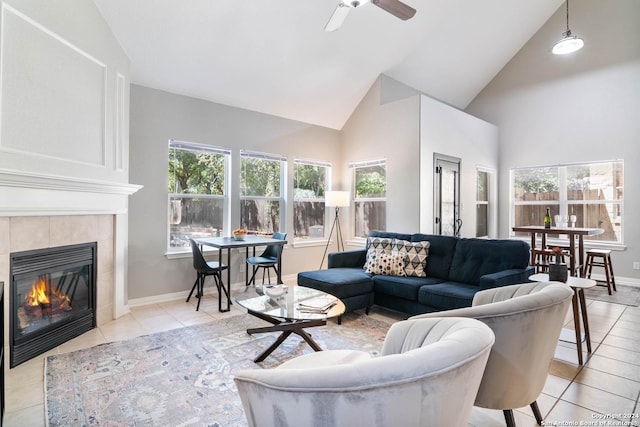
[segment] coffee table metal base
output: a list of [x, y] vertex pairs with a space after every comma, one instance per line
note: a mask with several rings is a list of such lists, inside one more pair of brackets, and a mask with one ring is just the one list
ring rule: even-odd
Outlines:
[[326, 319], [302, 320], [280, 319], [269, 316], [259, 312], [248, 310], [249, 314], [273, 324], [274, 326], [247, 329], [248, 334], [272, 332], [282, 332], [275, 342], [262, 353], [253, 360], [257, 363], [262, 361], [268, 356], [293, 333], [297, 334], [305, 340], [314, 351], [322, 351], [322, 349], [303, 328], [306, 328], [326, 325]]

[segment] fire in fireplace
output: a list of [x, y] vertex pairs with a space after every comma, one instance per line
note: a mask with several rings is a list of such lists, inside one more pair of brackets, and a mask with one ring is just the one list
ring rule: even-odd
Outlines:
[[11, 318], [10, 359], [12, 368], [95, 327], [96, 323], [95, 309], [96, 305], [96, 269], [97, 249], [96, 242], [91, 243], [21, 252], [11, 254]]

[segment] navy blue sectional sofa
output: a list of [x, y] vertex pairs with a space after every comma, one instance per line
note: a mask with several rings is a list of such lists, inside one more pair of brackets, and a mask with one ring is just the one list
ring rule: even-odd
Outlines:
[[374, 231], [368, 237], [395, 239], [414, 242], [429, 241], [430, 245], [426, 265], [426, 277], [405, 277], [386, 275], [373, 275], [364, 270], [368, 249], [331, 253], [328, 258], [328, 269], [298, 273], [298, 284], [327, 292], [336, 296], [345, 303], [347, 312], [363, 308], [367, 311], [374, 304], [413, 315], [470, 306], [475, 293], [481, 290], [519, 283], [526, 283], [534, 270], [529, 264], [530, 256], [530, 247], [528, 243], [517, 240], [482, 239], [422, 234], [408, 234]]

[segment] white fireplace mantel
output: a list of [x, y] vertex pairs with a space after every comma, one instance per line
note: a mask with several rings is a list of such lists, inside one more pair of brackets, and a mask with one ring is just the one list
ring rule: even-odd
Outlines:
[[[84, 178], [19, 171], [0, 168], [0, 217], [46, 217], [66, 215], [113, 215], [113, 254], [114, 260], [113, 283], [113, 318], [117, 318], [128, 312], [126, 297], [127, 279], [128, 235], [128, 197], [138, 191], [143, 186], [125, 183], [101, 181]], [[7, 236], [2, 236], [0, 226], [0, 238], [7, 240]]]
[[133, 184], [92, 180], [88, 179], [35, 173], [4, 169], [0, 169], [0, 216], [17, 216], [87, 214], [109, 214], [123, 213], [127, 211], [127, 198], [143, 187]]

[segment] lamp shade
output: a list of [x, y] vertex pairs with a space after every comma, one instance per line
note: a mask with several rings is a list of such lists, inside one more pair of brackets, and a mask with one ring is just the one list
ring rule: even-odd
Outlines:
[[554, 45], [552, 49], [552, 53], [558, 55], [563, 55], [575, 52], [579, 50], [584, 46], [584, 42], [581, 38], [574, 36], [569, 28], [569, 0], [566, 0], [566, 32], [563, 33], [563, 38]]
[[325, 205], [329, 207], [348, 207], [350, 204], [350, 193], [347, 191], [326, 191], [325, 196]]
[[557, 55], [569, 54], [581, 49], [584, 45], [584, 41], [582, 39], [575, 36], [569, 35], [556, 43], [551, 52]]

